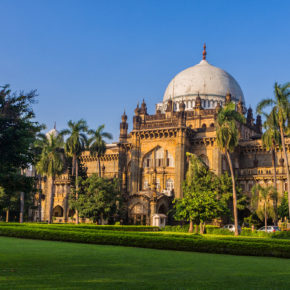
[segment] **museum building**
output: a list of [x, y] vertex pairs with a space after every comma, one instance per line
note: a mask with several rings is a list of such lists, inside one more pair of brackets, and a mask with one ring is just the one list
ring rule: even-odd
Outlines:
[[[217, 146], [216, 139], [216, 122], [217, 114], [220, 108], [231, 101], [236, 104], [236, 110], [246, 116], [246, 124], [239, 124], [240, 139], [238, 147], [232, 155], [234, 170], [244, 194], [249, 194], [253, 185], [257, 182], [268, 185], [273, 183], [273, 177], [272, 154], [262, 146], [261, 136], [262, 130], [262, 122], [259, 114], [254, 120], [252, 108], [246, 108], [244, 95], [237, 81], [227, 72], [210, 64], [206, 58], [206, 47], [204, 47], [202, 59], [199, 63], [180, 72], [171, 80], [165, 91], [162, 102], [156, 104], [155, 114], [150, 115], [147, 111], [145, 100], [135, 108], [132, 131], [128, 132], [127, 117], [125, 113], [121, 116], [119, 142], [108, 144], [106, 153], [101, 159], [101, 176], [110, 178], [117, 177], [121, 180], [121, 191], [127, 202], [128, 221], [132, 224], [143, 224], [149, 225], [166, 223], [168, 212], [171, 206], [173, 199], [182, 197], [182, 183], [185, 177], [187, 162], [186, 152], [194, 153], [202, 159], [217, 176], [229, 170], [228, 165], [224, 156]], [[54, 199], [53, 215], [58, 222], [74, 221], [76, 215], [68, 208], [68, 197], [70, 193], [70, 179], [68, 174], [64, 174], [55, 180], [56, 187]], [[286, 188], [286, 168], [282, 153], [279, 149], [276, 155], [278, 190], [281, 195]], [[82, 154], [81, 163], [87, 170], [87, 174], [99, 173], [98, 160], [87, 151]], [[45, 198], [42, 202], [42, 221], [48, 220], [51, 180], [47, 179], [42, 185]], [[52, 130], [47, 134], [56, 134], [57, 130]], [[289, 150], [289, 140], [286, 139], [287, 150]]]

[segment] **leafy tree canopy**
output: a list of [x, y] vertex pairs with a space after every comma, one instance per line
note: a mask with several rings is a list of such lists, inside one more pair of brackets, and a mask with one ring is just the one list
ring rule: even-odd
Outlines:
[[0, 94], [0, 185], [2, 178], [21, 168], [25, 168], [32, 164], [34, 159], [34, 154], [33, 145], [37, 133], [44, 127], [34, 120], [35, 116], [31, 105], [35, 102], [36, 91], [32, 91], [25, 95], [22, 91], [18, 94], [11, 92], [8, 85], [1, 87]]
[[221, 180], [212, 172], [208, 168], [196, 155], [188, 153], [187, 154], [190, 159], [189, 167], [185, 181], [183, 185], [183, 192], [184, 198], [174, 201], [176, 209], [176, 213], [175, 218], [189, 221], [193, 221], [197, 223], [208, 221], [220, 216], [227, 211], [227, 202], [231, 194], [224, 176]]
[[92, 219], [95, 222], [101, 219], [111, 219], [115, 217], [117, 213], [120, 200], [119, 182], [117, 178], [111, 179], [104, 178], [98, 177], [95, 173], [85, 180], [80, 180], [80, 189], [78, 199], [75, 198], [75, 194], [70, 194], [70, 208], [74, 209], [78, 209], [80, 217], [84, 217]]

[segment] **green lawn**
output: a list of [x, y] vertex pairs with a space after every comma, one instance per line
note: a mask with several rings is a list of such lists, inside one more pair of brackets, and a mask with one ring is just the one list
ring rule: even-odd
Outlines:
[[265, 289], [290, 289], [290, 260], [274, 258], [237, 256], [147, 249], [59, 242], [31, 240], [0, 237], [0, 289], [15, 289], [50, 288], [85, 289], [89, 288], [96, 289], [184, 289], [192, 288], [205, 289], [252, 289], [256, 288]]

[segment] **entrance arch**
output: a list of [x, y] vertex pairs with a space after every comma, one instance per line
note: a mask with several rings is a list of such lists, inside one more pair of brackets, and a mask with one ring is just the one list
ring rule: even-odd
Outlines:
[[58, 205], [59, 206], [56, 206], [53, 210], [53, 217], [63, 217], [63, 213], [64, 211], [62, 207]]

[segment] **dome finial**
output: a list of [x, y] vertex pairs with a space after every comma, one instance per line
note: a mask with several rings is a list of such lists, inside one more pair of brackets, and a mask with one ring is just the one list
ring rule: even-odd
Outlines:
[[206, 45], [204, 42], [203, 49], [204, 47], [203, 54], [203, 60], [206, 60], [206, 56], [207, 54], [206, 49]]

